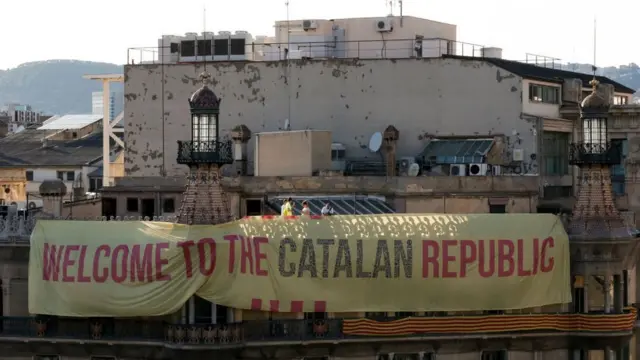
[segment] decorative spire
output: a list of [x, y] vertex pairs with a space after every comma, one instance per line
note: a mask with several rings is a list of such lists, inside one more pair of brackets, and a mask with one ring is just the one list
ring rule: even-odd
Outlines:
[[211, 75], [205, 69], [199, 76], [199, 78], [202, 82], [204, 86], [208, 86], [210, 83], [211, 79]]
[[597, 90], [597, 86], [599, 85], [599, 81], [596, 78], [594, 74], [594, 78], [588, 83], [592, 86], [592, 89], [595, 93]]

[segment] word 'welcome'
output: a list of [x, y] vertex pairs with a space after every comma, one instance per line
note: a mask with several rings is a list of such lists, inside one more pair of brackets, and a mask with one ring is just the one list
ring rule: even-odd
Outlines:
[[[177, 273], [189, 278], [196, 276], [210, 276], [218, 271], [253, 276], [270, 276], [308, 278], [352, 278], [359, 279], [382, 278], [410, 278], [417, 276], [424, 278], [464, 278], [472, 275], [484, 278], [505, 277], [525, 277], [553, 271], [555, 260], [550, 254], [555, 245], [554, 238], [524, 240], [520, 239], [476, 240], [384, 240], [312, 239], [294, 240], [287, 238], [276, 241], [263, 237], [245, 237], [237, 235], [226, 235], [220, 240], [205, 238], [174, 243], [162, 242], [143, 244], [105, 244], [91, 247], [87, 245], [58, 245], [43, 243], [42, 280], [55, 282], [100, 283], [108, 282], [121, 283], [168, 281]], [[178, 267], [184, 270], [179, 272], [173, 271]]]

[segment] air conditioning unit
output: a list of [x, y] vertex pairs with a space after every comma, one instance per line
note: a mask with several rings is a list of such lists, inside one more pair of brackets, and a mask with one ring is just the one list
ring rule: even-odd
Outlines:
[[409, 169], [412, 164], [416, 163], [415, 157], [402, 157], [399, 161], [398, 168], [400, 176], [408, 176]]
[[318, 25], [316, 21], [312, 20], [303, 20], [302, 23], [302, 27], [304, 31], [313, 30], [317, 29]]
[[481, 164], [476, 163], [474, 164], [470, 164], [469, 167], [469, 176], [487, 176], [487, 172], [488, 168], [487, 169], [487, 164]]
[[392, 19], [388, 18], [383, 18], [385, 19], [379, 19], [375, 21], [375, 27], [376, 31], [381, 32], [389, 32], [393, 31], [393, 23]]
[[501, 175], [501, 166], [497, 165], [488, 165], [487, 175], [488, 174], [489, 174], [493, 176], [497, 176]]
[[452, 164], [451, 166], [450, 164], [449, 175], [452, 176], [466, 176], [466, 164]]
[[514, 149], [512, 155], [512, 160], [517, 162], [521, 162], [524, 161], [524, 150], [522, 149]]

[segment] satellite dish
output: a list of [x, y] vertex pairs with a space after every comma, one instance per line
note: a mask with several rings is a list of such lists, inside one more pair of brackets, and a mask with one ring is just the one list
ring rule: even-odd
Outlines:
[[375, 132], [371, 137], [369, 143], [369, 148], [371, 152], [378, 152], [380, 149], [382, 145], [382, 134], [379, 132]]
[[414, 176], [414, 177], [418, 175], [420, 170], [420, 165], [416, 163], [414, 163], [410, 165], [408, 171], [408, 176]]

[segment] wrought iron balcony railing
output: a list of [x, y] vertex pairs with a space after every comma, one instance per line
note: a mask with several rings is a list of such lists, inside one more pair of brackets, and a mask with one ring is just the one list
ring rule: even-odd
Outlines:
[[232, 140], [212, 140], [210, 141], [178, 141], [178, 149], [177, 162], [180, 164], [204, 164], [208, 163], [221, 165], [233, 163], [232, 148]]
[[0, 338], [39, 338], [55, 340], [62, 339], [81, 342], [89, 340], [109, 340], [136, 343], [142, 341], [155, 343], [211, 346], [238, 344], [274, 342], [274, 343], [348, 339], [355, 340], [374, 336], [378, 338], [409, 337], [472, 335], [481, 337], [490, 334], [508, 334], [533, 332], [590, 333], [598, 332], [612, 336], [628, 335], [634, 329], [637, 315], [636, 309], [628, 309], [621, 313], [604, 314], [600, 313], [577, 314], [557, 313], [480, 315], [462, 316], [417, 316], [408, 321], [404, 318], [369, 319], [365, 318], [347, 319], [285, 320], [258, 320], [224, 324], [172, 324], [160, 321], [136, 319], [87, 318], [59, 318], [48, 316], [24, 317], [0, 317]]
[[622, 160], [622, 149], [620, 144], [611, 142], [601, 143], [591, 143], [579, 142], [577, 143], [571, 143], [569, 151], [569, 163], [572, 165], [587, 165], [591, 164], [612, 165], [620, 164]]

